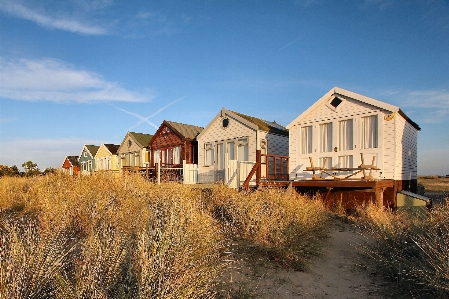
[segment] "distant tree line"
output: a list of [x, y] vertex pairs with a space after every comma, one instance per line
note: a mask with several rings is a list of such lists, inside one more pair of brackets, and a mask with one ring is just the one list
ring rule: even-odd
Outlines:
[[20, 171], [16, 165], [11, 166], [1, 165], [0, 163], [0, 177], [7, 176], [11, 176], [30, 177], [40, 175], [45, 175], [49, 173], [55, 173], [57, 170], [54, 168], [47, 168], [43, 171], [40, 170], [37, 164], [31, 161], [27, 161], [22, 164], [24, 171]]

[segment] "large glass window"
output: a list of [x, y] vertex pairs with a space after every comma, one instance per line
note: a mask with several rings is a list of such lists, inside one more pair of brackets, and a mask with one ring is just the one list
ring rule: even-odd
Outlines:
[[241, 138], [239, 139], [238, 140], [238, 158], [237, 156], [238, 161], [247, 161], [249, 160], [248, 143], [248, 138]]
[[351, 119], [347, 119], [349, 120], [344, 120], [339, 122], [339, 149], [340, 151], [351, 150], [353, 149], [353, 120]]
[[312, 153], [312, 126], [308, 126], [304, 127], [301, 127], [300, 132], [301, 130], [301, 154], [307, 154]]
[[378, 120], [377, 115], [373, 115], [373, 116], [362, 117], [362, 134], [361, 147], [362, 149], [373, 148], [377, 148], [378, 146]]
[[208, 166], [213, 165], [214, 163], [213, 147], [211, 143], [206, 143], [205, 146], [205, 165]]
[[224, 144], [222, 143], [218, 143], [217, 146], [217, 169], [219, 170], [224, 169]]
[[331, 152], [332, 150], [332, 123], [327, 123], [323, 124], [320, 124], [320, 152]]
[[173, 153], [173, 162], [174, 164], [178, 164], [182, 163], [180, 161], [180, 146], [176, 146], [175, 148], [174, 146]]
[[228, 159], [231, 160], [235, 160], [235, 144], [232, 140], [232, 142], [228, 142], [227, 145]]
[[158, 150], [154, 150], [153, 153], [153, 157], [154, 161], [153, 164], [160, 164], [160, 151]]

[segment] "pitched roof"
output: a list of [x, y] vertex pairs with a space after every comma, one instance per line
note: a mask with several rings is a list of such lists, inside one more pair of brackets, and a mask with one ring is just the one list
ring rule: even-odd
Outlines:
[[186, 124], [179, 123], [171, 121], [168, 121], [164, 120], [165, 124], [166, 123], [185, 138], [194, 140], [197, 136], [204, 128], [202, 127]]
[[148, 147], [149, 143], [150, 142], [154, 135], [142, 133], [132, 132], [127, 132], [134, 138], [136, 142], [138, 142], [141, 147]]
[[72, 165], [73, 166], [79, 166], [79, 156], [67, 156], [66, 158]]
[[229, 111], [237, 115], [254, 124], [259, 128], [257, 129], [264, 131], [280, 135], [283, 135], [288, 136], [289, 134], [286, 128], [276, 123], [275, 121], [273, 122], [268, 121], [257, 118], [240, 113], [228, 110]]
[[112, 155], [117, 155], [117, 152], [120, 146], [121, 145], [109, 144], [104, 144], [104, 145], [109, 151]]
[[365, 96], [337, 87], [334, 87], [327, 93], [311, 106], [297, 117], [291, 123], [286, 126], [287, 129], [289, 129], [297, 123], [299, 122], [307, 115], [317, 107], [331, 98], [332, 96], [339, 95], [351, 98], [358, 101], [386, 110], [392, 112], [398, 112], [405, 119], [414, 127], [418, 130], [421, 128], [407, 116], [405, 114], [399, 107]]
[[93, 158], [96, 154], [100, 146], [92, 145], [84, 145], [91, 154]]

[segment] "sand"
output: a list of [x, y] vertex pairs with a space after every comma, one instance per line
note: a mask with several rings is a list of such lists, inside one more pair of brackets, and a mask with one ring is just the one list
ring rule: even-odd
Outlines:
[[[233, 261], [221, 278], [225, 283], [222, 288], [222, 298], [243, 298], [247, 297], [256, 298], [377, 298], [383, 298], [376, 275], [363, 266], [363, 261], [359, 251], [361, 240], [360, 235], [356, 233], [354, 225], [337, 221], [331, 227], [330, 236], [323, 250], [322, 255], [309, 263], [308, 268], [303, 271], [297, 271], [283, 267], [278, 263], [270, 261], [268, 257], [253, 255], [247, 251], [243, 253], [238, 250], [239, 244], [231, 244], [227, 259]], [[234, 290], [234, 295], [230, 296], [229, 288]]]

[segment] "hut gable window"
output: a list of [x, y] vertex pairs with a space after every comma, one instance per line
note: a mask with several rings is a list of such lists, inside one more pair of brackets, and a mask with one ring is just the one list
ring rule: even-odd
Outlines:
[[170, 128], [166, 127], [164, 127], [162, 131], [162, 134], [167, 134], [171, 132]]
[[342, 99], [337, 97], [334, 97], [326, 103], [327, 104], [325, 105], [334, 111], [338, 110], [337, 109], [337, 108], [341, 107], [343, 103], [343, 101]]

